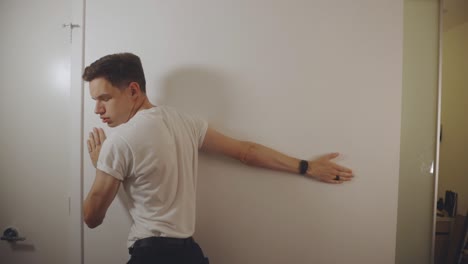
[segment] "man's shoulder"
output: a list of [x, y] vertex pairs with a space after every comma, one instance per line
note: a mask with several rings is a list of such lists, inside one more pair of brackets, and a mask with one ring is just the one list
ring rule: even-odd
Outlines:
[[109, 134], [106, 139], [106, 142], [112, 144], [121, 144], [127, 141], [126, 138], [128, 137], [127, 133], [123, 132], [126, 130], [124, 130], [119, 127], [118, 128], [114, 128], [116, 129], [110, 133]]
[[159, 108], [159, 111], [165, 114], [170, 116], [177, 115], [177, 116], [184, 112], [182, 111], [177, 108], [173, 106], [163, 105], [161, 105], [156, 108]]

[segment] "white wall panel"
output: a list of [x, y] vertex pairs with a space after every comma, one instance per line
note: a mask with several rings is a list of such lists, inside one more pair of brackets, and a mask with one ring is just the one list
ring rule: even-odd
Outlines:
[[[197, 230], [195, 236], [213, 263], [394, 263], [398, 187], [402, 69], [402, 1], [384, 0], [245, 1], [211, 0], [189, 1], [115, 1], [88, 1], [86, 8], [85, 64], [111, 53], [129, 51], [141, 56], [145, 69], [149, 96], [154, 102], [172, 105], [182, 110], [205, 116], [215, 127], [231, 136], [256, 141], [300, 158], [312, 158], [335, 150], [343, 154], [337, 162], [355, 169], [355, 181], [341, 185], [330, 185], [292, 175], [247, 167], [235, 161], [203, 155], [200, 161]], [[125, 241], [130, 221], [121, 203], [117, 200], [112, 206], [103, 226], [95, 230], [85, 230], [85, 263], [122, 262], [128, 258], [125, 247]], [[93, 115], [93, 102], [86, 92], [85, 107], [85, 131], [100, 123]], [[91, 163], [85, 163], [85, 193], [89, 188], [94, 177]]]
[[0, 78], [1, 84], [0, 109], [0, 237], [8, 227], [15, 227], [25, 240], [14, 243], [0, 240], [0, 263], [5, 264], [30, 263], [42, 264], [55, 263], [67, 263], [67, 251], [70, 239], [68, 232], [70, 228], [69, 205], [70, 188], [69, 183], [71, 144], [69, 140], [71, 131], [70, 122], [70, 72], [71, 48], [69, 30], [61, 26], [71, 21], [71, 1], [54, 0], [40, 1], [25, 1], [1, 0], [0, 5]]

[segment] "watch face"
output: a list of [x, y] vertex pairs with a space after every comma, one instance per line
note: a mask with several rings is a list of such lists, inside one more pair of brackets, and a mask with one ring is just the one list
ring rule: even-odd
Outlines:
[[300, 174], [305, 174], [308, 168], [308, 162], [304, 160], [301, 160], [300, 165]]

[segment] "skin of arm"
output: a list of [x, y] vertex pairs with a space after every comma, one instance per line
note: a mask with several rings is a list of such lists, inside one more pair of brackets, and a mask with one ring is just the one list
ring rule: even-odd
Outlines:
[[[299, 167], [300, 159], [294, 158], [275, 150], [257, 143], [246, 141], [241, 141], [227, 136], [209, 127], [206, 133], [205, 138], [200, 150], [208, 153], [221, 154], [239, 160], [247, 165], [292, 173], [299, 173]], [[314, 160], [308, 161], [309, 167], [305, 175], [320, 181], [336, 184], [351, 180], [353, 176], [352, 171], [333, 162], [330, 160], [340, 155], [337, 153], [331, 153]], [[340, 176], [340, 180], [335, 180], [336, 176]]]
[[[83, 206], [84, 220], [89, 228], [95, 228], [101, 224], [109, 207], [116, 195], [120, 186], [121, 181], [106, 173], [96, 168], [96, 176], [92, 186], [84, 202]], [[87, 144], [90, 157], [94, 167], [97, 168], [97, 162], [102, 144], [106, 138], [105, 134], [102, 128], [94, 128], [92, 133], [90, 132]]]
[[108, 174], [98, 169], [97, 168], [95, 179], [91, 189], [88, 194], [84, 202], [83, 208], [84, 214], [84, 220], [89, 228], [94, 228], [98, 226], [102, 223], [106, 213], [110, 205], [114, 199], [116, 195], [119, 188], [121, 182], [115, 178]]

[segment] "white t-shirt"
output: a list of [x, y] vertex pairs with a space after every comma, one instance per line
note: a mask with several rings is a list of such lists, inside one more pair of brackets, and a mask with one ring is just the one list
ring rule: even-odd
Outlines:
[[202, 144], [208, 126], [207, 122], [192, 116], [180, 113], [171, 107], [159, 106], [137, 112], [133, 118], [126, 123], [118, 126], [103, 144], [97, 164], [98, 169], [105, 172], [121, 181], [130, 201], [129, 212], [133, 220], [127, 243], [129, 248], [136, 240], [152, 236], [164, 236], [178, 238], [186, 238], [193, 235], [195, 226], [195, 211], [198, 159], [198, 151]]

